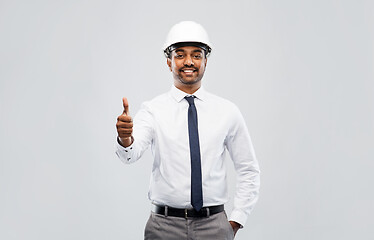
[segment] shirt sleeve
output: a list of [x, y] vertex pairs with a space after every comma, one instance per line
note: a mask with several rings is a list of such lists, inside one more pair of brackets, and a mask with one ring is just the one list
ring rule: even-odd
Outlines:
[[153, 125], [153, 118], [152, 114], [149, 110], [147, 103], [143, 103], [141, 108], [134, 118], [133, 125], [133, 136], [134, 140], [132, 144], [127, 147], [120, 146], [118, 136], [116, 143], [116, 153], [119, 158], [123, 163], [128, 164], [132, 163], [138, 160], [153, 141], [154, 134]]
[[260, 182], [260, 172], [259, 167], [249, 133], [242, 115], [238, 109], [234, 107], [234, 114], [231, 115], [235, 118], [231, 119], [233, 124], [227, 137], [226, 142], [226, 146], [228, 150], [236, 171], [237, 177], [236, 193], [234, 199], [234, 203], [233, 210], [230, 217], [230, 221], [234, 221], [244, 226], [250, 213], [258, 199]]

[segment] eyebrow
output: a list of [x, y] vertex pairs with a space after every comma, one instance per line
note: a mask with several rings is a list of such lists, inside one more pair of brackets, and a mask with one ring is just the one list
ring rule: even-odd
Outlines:
[[[174, 51], [176, 52], [186, 52], [182, 49], [178, 49], [176, 50]], [[202, 53], [202, 50], [201, 49], [197, 49], [192, 52], [197, 52]]]

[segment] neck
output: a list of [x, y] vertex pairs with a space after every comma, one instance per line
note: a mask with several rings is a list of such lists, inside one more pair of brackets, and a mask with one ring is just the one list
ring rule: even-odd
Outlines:
[[200, 87], [201, 86], [195, 87], [197, 86], [193, 87], [182, 87], [175, 85], [175, 87], [184, 92], [188, 94], [192, 94], [196, 92]]
[[187, 85], [189, 84], [180, 84], [180, 82], [175, 81], [174, 84], [175, 87], [180, 90], [188, 94], [192, 94], [196, 92], [201, 86], [201, 83], [199, 82], [195, 84]]

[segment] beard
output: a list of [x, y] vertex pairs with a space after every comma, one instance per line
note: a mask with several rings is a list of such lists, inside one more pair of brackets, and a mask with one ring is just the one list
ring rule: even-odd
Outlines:
[[202, 77], [201, 75], [201, 77], [197, 77], [194, 79], [188, 80], [186, 79], [182, 76], [178, 75], [177, 77], [179, 81], [180, 82], [187, 85], [192, 85], [200, 81], [201, 81]]
[[179, 82], [183, 83], [181, 84], [192, 85], [198, 83], [202, 78], [204, 74], [204, 72], [199, 74], [199, 69], [196, 69], [197, 75], [197, 76], [186, 77], [183, 73], [182, 69], [177, 73], [179, 74], [175, 74], [175, 76]]

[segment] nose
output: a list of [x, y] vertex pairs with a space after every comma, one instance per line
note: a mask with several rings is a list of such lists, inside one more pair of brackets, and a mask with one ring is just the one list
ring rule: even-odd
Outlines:
[[186, 66], [193, 66], [194, 65], [194, 61], [193, 63], [191, 56], [187, 55], [185, 59], [184, 64]]

